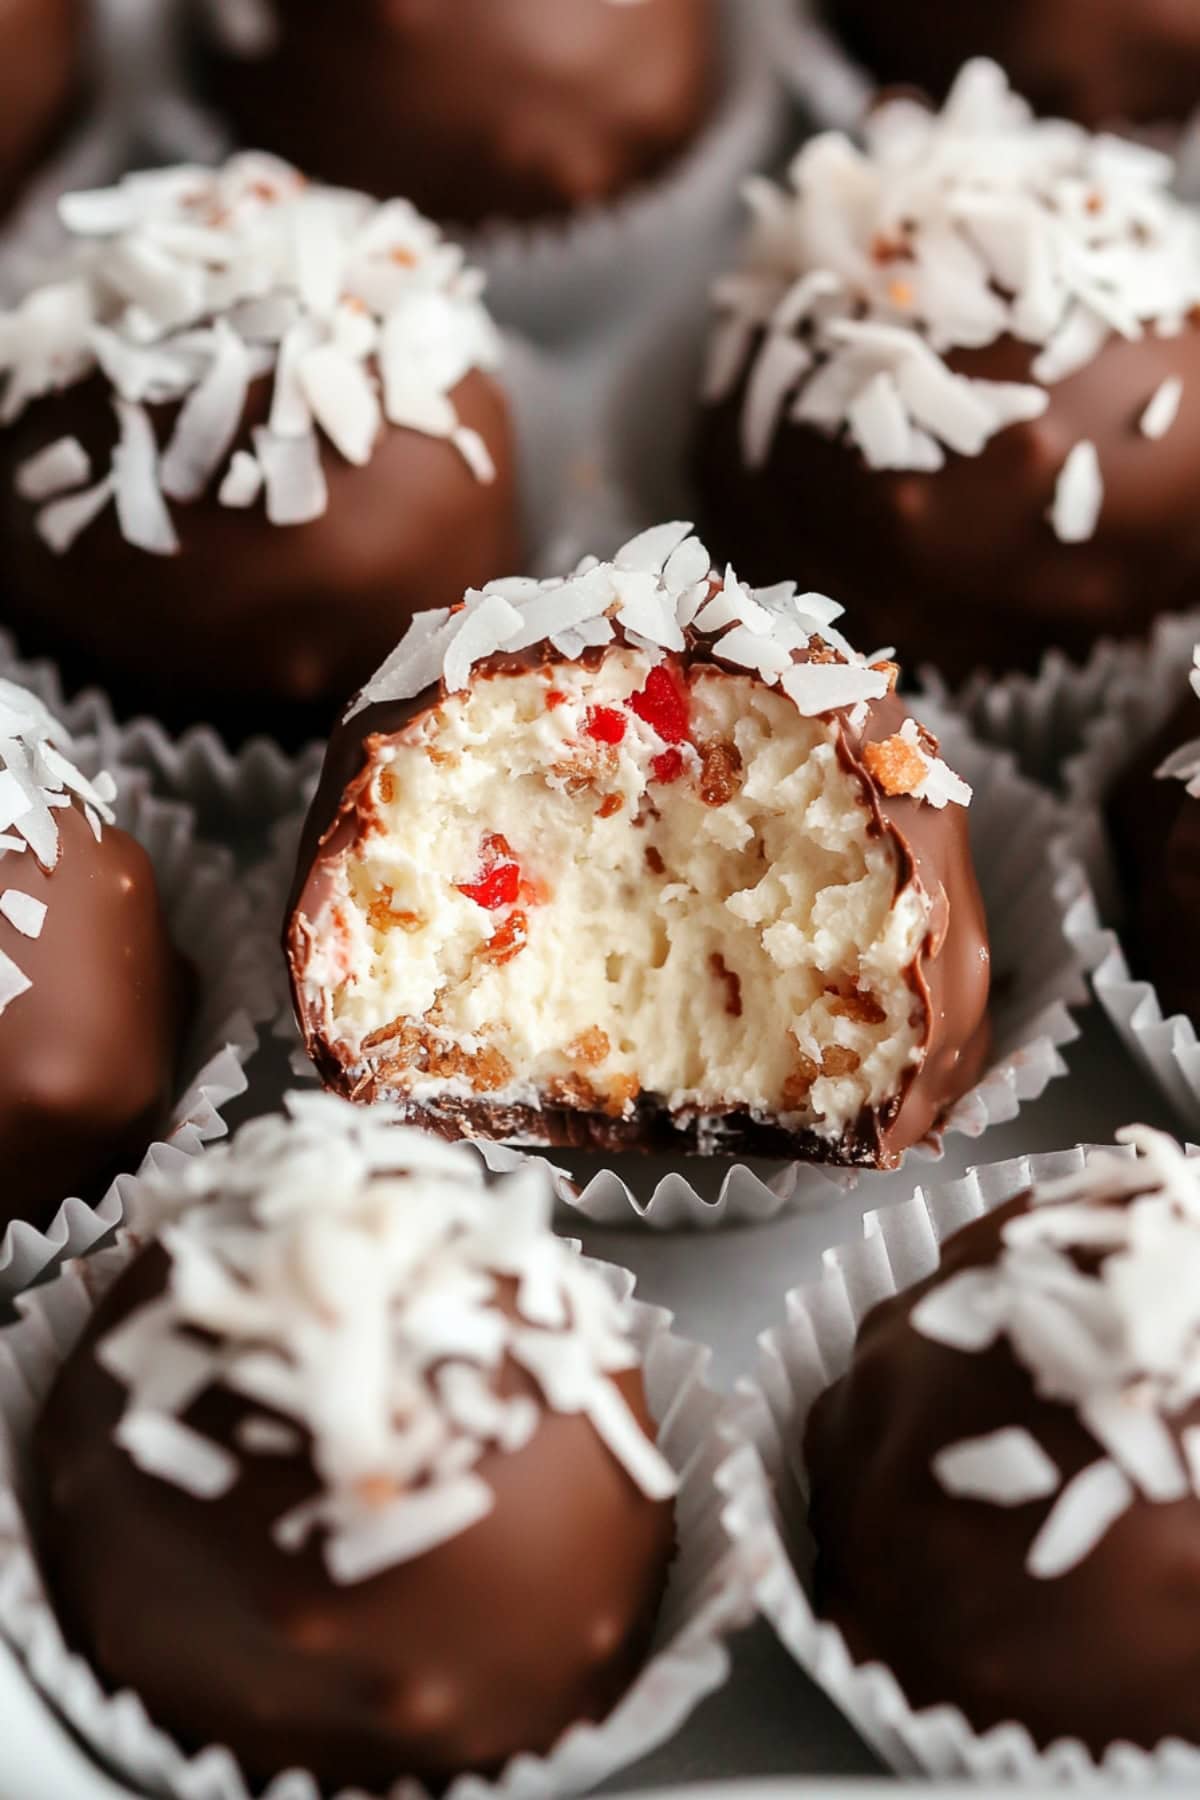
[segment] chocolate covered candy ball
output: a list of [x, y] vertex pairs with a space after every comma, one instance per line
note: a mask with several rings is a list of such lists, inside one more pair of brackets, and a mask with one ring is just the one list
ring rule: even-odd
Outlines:
[[83, 0], [0, 0], [0, 217], [12, 205], [54, 141], [80, 92], [86, 23]]
[[131, 178], [111, 192], [68, 199], [80, 285], [37, 290], [0, 324], [7, 430], [0, 431], [0, 613], [28, 649], [57, 656], [74, 684], [101, 680], [123, 710], [151, 712], [176, 726], [213, 721], [235, 738], [260, 730], [295, 740], [322, 728], [368, 675], [413, 611], [517, 566], [520, 541], [513, 435], [506, 396], [497, 379], [500, 342], [479, 298], [481, 280], [411, 207], [315, 188], [275, 159], [253, 155], [213, 172], [174, 169]]
[[322, 1790], [384, 1792], [409, 1777], [438, 1790], [460, 1773], [496, 1774], [513, 1754], [546, 1752], [572, 1724], [603, 1719], [635, 1676], [648, 1648], [674, 1547], [674, 1474], [655, 1445], [628, 1305], [549, 1230], [552, 1197], [544, 1170], [532, 1169], [490, 1187], [477, 1158], [311, 1094], [291, 1122], [264, 1119], [177, 1181], [165, 1200], [189, 1203], [166, 1238], [136, 1261], [110, 1290], [59, 1376], [36, 1429], [37, 1520], [50, 1585], [67, 1635], [110, 1688], [136, 1691], [154, 1722], [189, 1749], [228, 1744], [254, 1791], [287, 1768], [308, 1769]]
[[789, 571], [850, 604], [861, 630], [958, 680], [977, 668], [1033, 668], [1051, 646], [1083, 659], [1099, 637], [1140, 635], [1158, 613], [1191, 606], [1200, 572], [1200, 521], [1190, 499], [1200, 475], [1200, 339], [1193, 312], [1200, 293], [1200, 226], [1166, 189], [1171, 165], [1150, 153], [1058, 123], [1036, 123], [991, 64], [969, 65], [940, 116], [898, 99], [873, 114], [863, 152], [836, 135], [816, 139], [795, 161], [786, 188], [758, 188], [752, 234], [741, 266], [722, 284], [693, 462], [704, 528], [715, 551], [764, 582]]
[[454, 0], [350, 0], [333, 11], [320, 0], [265, 0], [258, 30], [246, 37], [241, 9], [206, 6], [205, 72], [210, 95], [244, 140], [296, 159], [325, 179], [382, 195], [402, 191], [432, 217], [471, 225], [493, 217], [534, 219], [611, 201], [654, 174], [682, 150], [702, 125], [714, 85], [716, 30], [713, 0]]
[[68, 1195], [95, 1201], [116, 1173], [134, 1167], [167, 1118], [187, 1012], [186, 972], [169, 939], [150, 859], [137, 841], [113, 824], [108, 802], [116, 792], [106, 776], [88, 782], [69, 759], [71, 740], [33, 696], [8, 681], [0, 683], [0, 726], [4, 827], [0, 864], [0, 1153], [7, 1178], [0, 1230], [12, 1219], [25, 1219], [43, 1229]]
[[756, 1153], [885, 1168], [930, 1131], [979, 1075], [988, 1049], [989, 942], [968, 841], [968, 790], [892, 692], [894, 665], [867, 666], [831, 625], [840, 608], [787, 586], [756, 595], [717, 573], [686, 525], [659, 527], [565, 581], [494, 583], [467, 613], [422, 616], [335, 732], [301, 846], [285, 941], [299, 1024], [323, 1082], [356, 1101], [394, 1100], [413, 1120], [442, 1132], [584, 1148]]
[[1173, 0], [997, 0], [911, 0], [907, 5], [878, 0], [822, 0], [821, 11], [850, 54], [882, 85], [916, 85], [940, 100], [949, 90], [964, 59], [982, 53], [997, 59], [1040, 112], [1063, 116], [1093, 127], [1134, 124], [1184, 123], [1200, 99], [1200, 17], [1191, 5]]
[[1189, 1276], [1200, 1248], [1200, 1167], [1160, 1134], [1131, 1127], [1138, 1161], [1095, 1152], [1085, 1170], [1029, 1193], [950, 1238], [935, 1275], [867, 1315], [848, 1372], [816, 1403], [806, 1433], [818, 1612], [841, 1628], [857, 1661], [883, 1661], [914, 1707], [955, 1706], [978, 1732], [1016, 1721], [1041, 1745], [1077, 1738], [1097, 1757], [1119, 1741], [1151, 1749], [1167, 1738], [1200, 1742], [1200, 1704], [1193, 1675], [1200, 1650], [1200, 1502], [1195, 1491], [1198, 1289]]

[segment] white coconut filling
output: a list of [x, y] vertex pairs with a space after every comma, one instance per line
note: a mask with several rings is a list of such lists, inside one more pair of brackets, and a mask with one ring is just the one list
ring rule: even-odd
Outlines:
[[653, 663], [639, 651], [613, 650], [596, 671], [574, 665], [480, 680], [375, 752], [369, 824], [335, 869], [331, 895], [316, 921], [305, 979], [310, 1007], [376, 1090], [422, 1101], [483, 1095], [494, 1104], [563, 1104], [629, 1114], [639, 1094], [679, 1110], [744, 1108], [838, 1140], [864, 1110], [888, 1102], [919, 1057], [926, 1019], [908, 976], [928, 928], [929, 899], [911, 883], [898, 894], [895, 845], [875, 832], [860, 781], [840, 764], [831, 720], [803, 718], [784, 695], [748, 678], [697, 667], [690, 675], [689, 741], [673, 747], [627, 704], [643, 690]]

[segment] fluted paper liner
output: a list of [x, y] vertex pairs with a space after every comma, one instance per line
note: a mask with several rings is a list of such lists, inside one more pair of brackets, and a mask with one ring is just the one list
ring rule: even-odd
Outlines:
[[[723, 1683], [730, 1667], [725, 1638], [752, 1618], [751, 1585], [742, 1550], [724, 1540], [720, 1519], [725, 1494], [715, 1479], [736, 1438], [723, 1400], [705, 1384], [709, 1352], [672, 1334], [667, 1312], [634, 1302], [634, 1338], [645, 1360], [647, 1389], [661, 1447], [682, 1478], [677, 1504], [678, 1547], [650, 1657], [627, 1693], [604, 1722], [572, 1727], [547, 1756], [516, 1756], [495, 1782], [464, 1775], [448, 1789], [444, 1800], [563, 1800], [596, 1785], [670, 1738], [702, 1698]], [[29, 1450], [33, 1420], [59, 1366], [80, 1336], [97, 1301], [129, 1261], [134, 1243], [125, 1233], [116, 1248], [65, 1268], [54, 1282], [22, 1298], [22, 1321], [0, 1334], [0, 1629], [18, 1652], [33, 1682], [97, 1758], [139, 1788], [178, 1800], [249, 1800], [251, 1790], [229, 1751], [216, 1745], [190, 1756], [154, 1725], [135, 1694], [108, 1695], [87, 1663], [65, 1644], [38, 1567], [29, 1526]], [[265, 1800], [322, 1800], [313, 1777], [293, 1770], [276, 1778], [265, 1791]], [[631, 1294], [635, 1278], [623, 1269], [593, 1263], [621, 1298]], [[425, 1800], [425, 1790], [399, 1772], [388, 1800]]]
[[1067, 849], [1088, 866], [1098, 898], [1089, 915], [1079, 917], [1071, 935], [1091, 967], [1095, 994], [1128, 1051], [1168, 1098], [1186, 1129], [1200, 1134], [1200, 1046], [1193, 1021], [1181, 1014], [1166, 1016], [1153, 984], [1133, 976], [1119, 935], [1123, 906], [1109, 848], [1103, 808], [1112, 783], [1137, 757], [1187, 694], [1194, 645], [1200, 641], [1200, 615], [1161, 619], [1146, 647], [1127, 647], [1111, 664], [1103, 703], [1084, 732], [1083, 747], [1066, 769], [1065, 780], [1070, 810]]
[[[941, 1132], [910, 1154], [939, 1160], [947, 1133], [979, 1138], [991, 1125], [1008, 1121], [1067, 1069], [1060, 1050], [1079, 1035], [1070, 1010], [1087, 1003], [1087, 956], [1099, 954], [1080, 923], [1095, 916], [1088, 880], [1065, 831], [1063, 813], [1053, 797], [1018, 774], [1010, 755], [975, 742], [960, 720], [933, 704], [916, 701], [916, 711], [939, 737], [944, 757], [975, 789], [970, 808], [972, 846], [988, 915], [994, 967], [994, 1053], [984, 1078], [950, 1109]], [[790, 1207], [828, 1199], [830, 1185], [869, 1192], [870, 1175], [794, 1162], [745, 1164], [631, 1154], [593, 1174], [581, 1187], [557, 1171], [559, 1199], [597, 1224], [628, 1227], [634, 1221], [662, 1231], [764, 1222]], [[294, 1077], [315, 1080], [295, 1029], [280, 942], [302, 819], [312, 787], [301, 787], [296, 813], [277, 828], [271, 853], [249, 878], [266, 958], [275, 972], [279, 1034], [291, 1047]]]
[[743, 1383], [735, 1427], [749, 1442], [737, 1446], [720, 1477], [730, 1494], [722, 1519], [729, 1543], [742, 1552], [754, 1575], [756, 1603], [793, 1657], [889, 1766], [901, 1775], [1090, 1785], [1107, 1776], [1138, 1783], [1200, 1777], [1200, 1749], [1168, 1740], [1151, 1753], [1119, 1742], [1098, 1762], [1080, 1741], [1064, 1739], [1042, 1750], [1019, 1720], [977, 1733], [960, 1710], [948, 1704], [917, 1710], [910, 1706], [895, 1675], [880, 1663], [856, 1664], [839, 1629], [814, 1614], [809, 1588], [814, 1549], [808, 1525], [807, 1482], [803, 1451], [806, 1423], [815, 1402], [849, 1367], [858, 1326], [872, 1307], [926, 1278], [938, 1264], [940, 1246], [954, 1231], [1039, 1183], [1080, 1169], [1089, 1152], [1077, 1150], [1017, 1159], [972, 1171], [961, 1180], [916, 1192], [911, 1200], [866, 1217], [864, 1241], [827, 1253], [820, 1279], [787, 1295], [787, 1323], [761, 1337], [756, 1381]]

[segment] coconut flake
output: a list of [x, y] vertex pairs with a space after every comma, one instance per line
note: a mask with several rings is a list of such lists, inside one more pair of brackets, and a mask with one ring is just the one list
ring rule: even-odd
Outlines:
[[157, 448], [149, 416], [143, 406], [118, 398], [113, 401], [120, 428], [120, 441], [113, 453], [114, 498], [121, 531], [131, 544], [155, 555], [172, 555], [178, 553], [179, 545], [159, 484]]
[[213, 333], [213, 354], [209, 371], [185, 399], [161, 462], [162, 489], [169, 497], [183, 501], [199, 499], [228, 453], [242, 422], [249, 382], [249, 358], [246, 346], [225, 320], [217, 320]]
[[889, 690], [889, 677], [858, 664], [806, 662], [795, 665], [781, 678], [781, 686], [803, 717], [811, 717], [883, 698]]
[[51, 501], [38, 512], [35, 523], [38, 534], [52, 551], [59, 555], [68, 550], [78, 537], [109, 504], [115, 491], [115, 478], [111, 474], [84, 492]]
[[1165, 437], [1177, 420], [1183, 393], [1183, 383], [1181, 378], [1173, 376], [1165, 379], [1156, 390], [1140, 419], [1141, 434], [1154, 441]]
[[143, 1473], [163, 1479], [201, 1499], [217, 1499], [234, 1487], [239, 1473], [235, 1456], [167, 1414], [127, 1411], [114, 1430], [113, 1439]]
[[32, 984], [30, 980], [4, 952], [0, 951], [0, 1013], [4, 1012], [11, 1003], [30, 988]]
[[1105, 1458], [1084, 1469], [1063, 1488], [1052, 1511], [1033, 1542], [1026, 1560], [1027, 1572], [1036, 1580], [1058, 1579], [1080, 1565], [1105, 1536], [1110, 1528], [1133, 1502], [1134, 1489], [1115, 1463]]
[[263, 486], [263, 471], [255, 457], [244, 451], [237, 451], [234, 455], [218, 492], [219, 503], [232, 508], [245, 508], [254, 504]]
[[1094, 534], [1103, 503], [1104, 490], [1098, 457], [1094, 443], [1083, 439], [1070, 452], [1057, 479], [1054, 499], [1049, 518], [1056, 535], [1066, 545], [1088, 541]]
[[0, 896], [0, 912], [21, 934], [34, 940], [40, 936], [45, 920], [47, 909], [46, 904], [19, 889], [6, 889]]
[[86, 451], [75, 437], [61, 437], [22, 463], [17, 469], [15, 485], [21, 497], [30, 501], [39, 501], [51, 498], [90, 480], [91, 463]]
[[1061, 1485], [1060, 1471], [1033, 1437], [1024, 1428], [1003, 1428], [985, 1436], [952, 1445], [935, 1456], [933, 1462], [935, 1476], [946, 1491], [956, 1497], [978, 1499], [1004, 1506], [1019, 1506], [1055, 1494]]
[[306, 523], [324, 514], [327, 503], [327, 486], [321, 463], [319, 442], [314, 431], [295, 436], [281, 437], [264, 427], [255, 427], [253, 434], [255, 453], [264, 480], [268, 518], [271, 523], [286, 526]]

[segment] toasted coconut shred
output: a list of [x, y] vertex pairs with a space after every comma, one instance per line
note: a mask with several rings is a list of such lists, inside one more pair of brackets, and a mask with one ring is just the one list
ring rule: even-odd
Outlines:
[[[975, 457], [1010, 423], [1038, 418], [1049, 406], [1049, 387], [1095, 360], [1110, 337], [1177, 336], [1200, 298], [1200, 220], [1169, 193], [1175, 166], [1167, 155], [1062, 121], [1036, 119], [996, 65], [980, 58], [965, 65], [940, 113], [907, 98], [885, 101], [866, 119], [862, 149], [840, 132], [823, 132], [798, 153], [783, 187], [756, 177], [745, 190], [753, 221], [743, 266], [718, 281], [704, 394], [711, 403], [728, 396], [750, 366], [742, 415], [742, 451], [750, 467], [764, 464], [780, 426], [789, 421], [848, 438], [871, 468], [936, 472], [950, 453]], [[1092, 536], [1103, 502], [1103, 478], [1092, 445], [1075, 445], [1062, 472], [1050, 522], [1061, 540], [1074, 544]], [[968, 379], [948, 366], [950, 352], [982, 348], [1007, 335], [1036, 349], [1028, 383]], [[1141, 429], [1149, 437], [1165, 436], [1178, 412], [1183, 387], [1175, 380], [1147, 394]]]
[[[113, 823], [111, 804], [117, 793], [114, 777], [104, 771], [89, 781], [71, 760], [72, 740], [67, 731], [36, 696], [10, 681], [0, 679], [0, 913], [21, 935], [37, 939], [43, 927], [48, 906], [31, 895], [4, 886], [3, 863], [10, 856], [31, 852], [44, 870], [52, 871], [57, 863], [60, 841], [55, 811], [78, 803], [97, 841], [105, 823]], [[31, 987], [30, 980], [11, 957], [0, 950], [0, 1012]]]
[[[649, 1499], [664, 1500], [676, 1491], [676, 1475], [632, 1414], [611, 1376], [638, 1367], [629, 1307], [551, 1231], [552, 1187], [540, 1164], [492, 1181], [475, 1153], [399, 1127], [398, 1114], [384, 1107], [368, 1113], [327, 1095], [291, 1094], [286, 1116], [257, 1119], [226, 1146], [159, 1181], [149, 1203], [167, 1218], [160, 1236], [170, 1262], [166, 1290], [98, 1342], [96, 1357], [128, 1392], [115, 1440], [141, 1469], [202, 1499], [220, 1497], [248, 1473], [247, 1460], [309, 1451], [321, 1493], [273, 1524], [276, 1545], [294, 1553], [318, 1532], [330, 1579], [348, 1585], [425, 1554], [487, 1516], [495, 1498], [478, 1465], [488, 1452], [514, 1453], [530, 1442], [546, 1412], [584, 1415]], [[183, 1421], [193, 1400], [217, 1385], [266, 1410], [243, 1418], [235, 1451], [204, 1436]], [[506, 1361], [531, 1376], [535, 1391], [504, 1396], [496, 1384]]]
[[[862, 773], [845, 766], [839, 743], [892, 688], [894, 664], [858, 654], [833, 625], [842, 608], [789, 583], [751, 593], [728, 568], [721, 577], [685, 522], [646, 531], [605, 564], [588, 558], [565, 580], [501, 580], [468, 595], [461, 609], [422, 614], [347, 715], [431, 693], [432, 704], [396, 735], [372, 738], [354, 840], [327, 866], [320, 903], [294, 921], [297, 975], [306, 1015], [336, 1050], [354, 1094], [449, 1108], [483, 1094], [490, 1109], [529, 1109], [518, 1136], [540, 1143], [538, 1117], [550, 1106], [631, 1118], [640, 1103], [663, 1107], [716, 1143], [725, 1113], [737, 1107], [841, 1143], [865, 1111], [891, 1102], [922, 1055], [924, 1020], [910, 987], [935, 901], [917, 881], [900, 881], [894, 845], [875, 829], [865, 786], [942, 809], [972, 796], [913, 720], [885, 743], [864, 747]], [[489, 661], [525, 650], [533, 658], [488, 671]]]
[[[11, 423], [38, 397], [68, 388], [99, 372], [111, 388], [120, 437], [108, 470], [96, 470], [73, 437], [50, 442], [17, 471], [18, 492], [38, 507], [37, 530], [59, 554], [111, 503], [126, 541], [153, 554], [172, 555], [179, 547], [170, 504], [195, 502], [215, 483], [222, 506], [253, 507], [262, 495], [272, 524], [301, 524], [322, 515], [328, 502], [321, 447], [326, 442], [351, 463], [366, 464], [387, 424], [450, 440], [481, 483], [495, 478], [487, 446], [457, 416], [452, 393], [469, 371], [499, 366], [500, 338], [481, 300], [484, 277], [410, 205], [311, 184], [286, 162], [249, 152], [215, 170], [186, 166], [127, 176], [116, 188], [65, 196], [59, 210], [71, 241], [57, 277], [0, 318], [0, 422]], [[269, 421], [253, 432], [253, 451], [235, 447], [252, 381], [272, 380]], [[179, 408], [166, 442], [159, 443], [150, 409], [169, 404]]]
[[1200, 1492], [1200, 1427], [1175, 1423], [1200, 1394], [1200, 1164], [1164, 1134], [1136, 1125], [1117, 1134], [1119, 1142], [1135, 1147], [1136, 1157], [1096, 1153], [1082, 1171], [1035, 1189], [1028, 1210], [1004, 1224], [999, 1259], [991, 1266], [966, 1270], [928, 1292], [912, 1312], [912, 1326], [924, 1336], [966, 1354], [981, 1354], [1004, 1336], [1042, 1399], [1071, 1406], [1096, 1443], [1097, 1459], [1067, 1481], [1030, 1430], [1017, 1425], [945, 1447], [934, 1460], [934, 1474], [947, 1492], [1006, 1507], [1055, 1496], [1055, 1503], [1030, 1544], [1025, 1565], [1031, 1577], [1044, 1581], [1062, 1576], [1083, 1562], [1136, 1499], [1166, 1504]]

